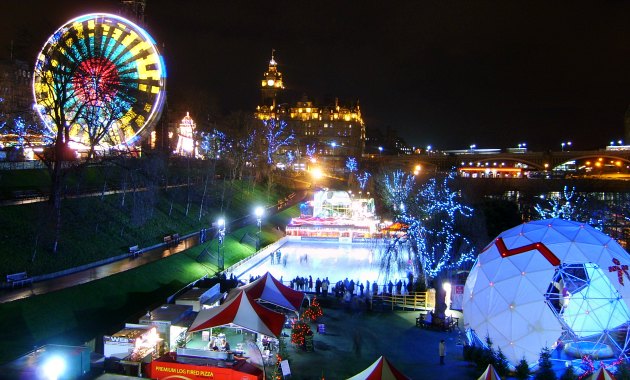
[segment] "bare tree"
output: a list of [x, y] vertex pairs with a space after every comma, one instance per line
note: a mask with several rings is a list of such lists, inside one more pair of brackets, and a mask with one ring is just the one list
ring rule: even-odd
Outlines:
[[293, 131], [288, 130], [288, 126], [286, 122], [282, 120], [272, 119], [262, 121], [262, 132], [261, 147], [264, 158], [259, 161], [258, 174], [267, 179], [267, 192], [268, 197], [274, 184], [274, 171], [275, 157], [282, 147], [287, 146], [293, 141], [294, 137]]
[[56, 253], [60, 237], [61, 227], [61, 205], [63, 181], [66, 170], [74, 159], [74, 153], [69, 146], [71, 139], [71, 130], [78, 122], [86, 103], [79, 103], [75, 102], [76, 88], [72, 82], [74, 73], [78, 70], [78, 63], [63, 54], [57, 54], [53, 56], [43, 56], [37, 61], [34, 74], [36, 95], [40, 100], [38, 106], [40, 114], [45, 115], [46, 126], [53, 132], [51, 136], [51, 149], [47, 150], [40, 157], [48, 169], [51, 178], [49, 202], [52, 206], [54, 225], [54, 240], [52, 250]]

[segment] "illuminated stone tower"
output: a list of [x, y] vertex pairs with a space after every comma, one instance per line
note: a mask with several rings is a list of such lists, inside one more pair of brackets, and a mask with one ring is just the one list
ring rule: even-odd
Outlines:
[[333, 104], [318, 104], [304, 95], [300, 101], [288, 103], [286, 100], [278, 101], [284, 87], [282, 75], [279, 71], [272, 50], [272, 56], [267, 70], [264, 74], [261, 83], [262, 104], [258, 105], [255, 114], [256, 118], [260, 120], [277, 119], [285, 121], [289, 127], [286, 131], [292, 131], [294, 135], [292, 145], [282, 147], [277, 154], [281, 155], [291, 151], [298, 158], [305, 155], [310, 150], [314, 149], [317, 156], [324, 157], [334, 157], [341, 162], [345, 156], [361, 157], [365, 144], [365, 126], [358, 100], [356, 104], [342, 105], [336, 98]]
[[284, 88], [282, 74], [278, 69], [278, 65], [274, 58], [274, 50], [272, 50], [271, 60], [270, 60], [268, 69], [264, 74], [261, 83], [261, 93], [262, 101], [260, 106], [258, 107], [257, 112], [260, 116], [264, 115], [263, 119], [273, 118], [277, 117], [278, 109], [278, 97], [280, 93]]

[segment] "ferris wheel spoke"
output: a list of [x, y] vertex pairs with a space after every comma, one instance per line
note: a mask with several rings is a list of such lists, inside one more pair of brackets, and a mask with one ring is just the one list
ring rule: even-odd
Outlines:
[[[162, 59], [150, 36], [138, 26], [119, 16], [108, 14], [91, 14], [72, 19], [56, 31], [48, 40], [38, 56], [33, 84], [39, 111], [46, 124], [54, 130], [58, 126], [71, 125], [72, 139], [86, 145], [105, 143], [109, 145], [136, 141], [136, 137], [146, 128], [151, 128], [161, 111], [164, 99], [165, 72]], [[60, 115], [65, 121], [59, 120]]]

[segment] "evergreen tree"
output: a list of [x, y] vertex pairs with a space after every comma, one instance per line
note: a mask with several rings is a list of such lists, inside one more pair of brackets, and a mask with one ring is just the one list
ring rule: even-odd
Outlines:
[[550, 359], [551, 357], [551, 353], [549, 348], [546, 347], [541, 350], [540, 354], [539, 363], [539, 368], [535, 376], [535, 380], [556, 380], [557, 376], [556, 375], [552, 368], [552, 364]]
[[503, 377], [507, 377], [507, 376], [509, 372], [509, 368], [508, 361], [505, 355], [502, 351], [500, 347], [495, 355], [495, 361], [494, 365], [495, 369], [499, 375], [499, 376]]
[[561, 377], [560, 376], [560, 380], [578, 380], [578, 376], [575, 372], [574, 368], [571, 364], [571, 366], [567, 367], [565, 371]]
[[618, 380], [630, 380], [630, 366], [627, 361], [628, 360], [624, 360], [617, 366], [617, 370], [615, 373], [615, 378]]
[[520, 380], [524, 380], [528, 379], [529, 376], [531, 372], [530, 373], [529, 365], [525, 359], [523, 357], [515, 368], [515, 377]]

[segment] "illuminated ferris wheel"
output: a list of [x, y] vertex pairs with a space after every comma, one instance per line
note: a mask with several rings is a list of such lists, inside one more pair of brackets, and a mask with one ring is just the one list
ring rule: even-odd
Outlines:
[[66, 126], [63, 133], [70, 144], [78, 146], [109, 146], [132, 145], [151, 128], [161, 114], [165, 96], [166, 72], [163, 60], [157, 49], [154, 41], [146, 31], [128, 20], [116, 15], [98, 13], [81, 16], [67, 22], [50, 37], [39, 54], [35, 66], [33, 87], [37, 110], [46, 125], [52, 133], [58, 133], [58, 126]]

